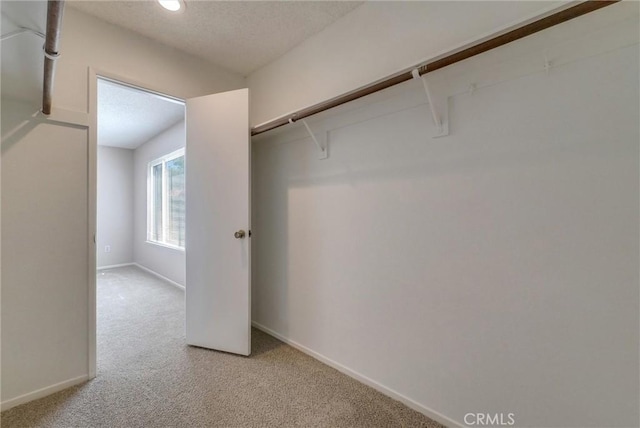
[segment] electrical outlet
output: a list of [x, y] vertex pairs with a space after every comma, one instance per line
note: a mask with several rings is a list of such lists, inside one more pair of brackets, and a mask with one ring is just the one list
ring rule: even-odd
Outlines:
[[105, 254], [106, 253], [110, 253], [111, 252], [111, 248], [110, 245], [106, 245], [104, 249]]

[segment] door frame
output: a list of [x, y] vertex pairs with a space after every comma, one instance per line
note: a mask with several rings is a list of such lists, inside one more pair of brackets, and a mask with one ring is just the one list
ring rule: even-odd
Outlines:
[[155, 87], [144, 82], [139, 81], [98, 68], [88, 67], [88, 110], [89, 114], [88, 151], [88, 253], [89, 257], [88, 276], [88, 371], [89, 379], [95, 378], [97, 374], [97, 249], [96, 237], [97, 229], [97, 108], [97, 87], [98, 79], [106, 80], [155, 95], [181, 102], [186, 105], [185, 99], [170, 94], [162, 88]]

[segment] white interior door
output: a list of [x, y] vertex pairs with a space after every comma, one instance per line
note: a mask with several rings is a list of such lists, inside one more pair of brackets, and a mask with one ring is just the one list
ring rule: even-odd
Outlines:
[[186, 338], [187, 344], [245, 355], [251, 353], [250, 274], [250, 133], [248, 111], [248, 88], [186, 100], [186, 201]]

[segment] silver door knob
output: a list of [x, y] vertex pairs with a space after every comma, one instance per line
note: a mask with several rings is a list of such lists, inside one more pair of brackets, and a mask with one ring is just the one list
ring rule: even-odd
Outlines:
[[239, 230], [234, 233], [234, 237], [237, 239], [242, 239], [246, 236], [246, 232], [243, 230]]

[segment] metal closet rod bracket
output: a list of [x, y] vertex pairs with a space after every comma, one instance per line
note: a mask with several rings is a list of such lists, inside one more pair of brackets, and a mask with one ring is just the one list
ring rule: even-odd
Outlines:
[[38, 31], [25, 27], [21, 27], [16, 30], [10, 32], [4, 35], [0, 35], [0, 41], [4, 41], [19, 35], [22, 34], [26, 33], [35, 35], [43, 39], [45, 39], [46, 35]]
[[322, 160], [328, 158], [327, 132], [321, 130], [319, 139], [312, 131], [306, 121], [307, 120], [301, 119], [297, 120], [292, 116], [288, 121], [292, 124], [295, 122], [300, 121], [305, 127], [308, 133], [318, 149], [320, 153], [318, 159]]
[[61, 55], [61, 53], [57, 52], [48, 52], [45, 45], [43, 45], [42, 50], [45, 57], [46, 58], [53, 61], [58, 60]]
[[448, 97], [443, 97], [442, 104], [444, 104], [443, 116], [442, 118], [438, 111], [438, 107], [435, 103], [434, 99], [427, 81], [425, 77], [420, 75], [419, 69], [417, 68], [412, 70], [411, 74], [414, 80], [421, 80], [427, 99], [431, 113], [433, 122], [436, 128], [436, 133], [433, 138], [443, 137], [449, 135], [448, 116]]

